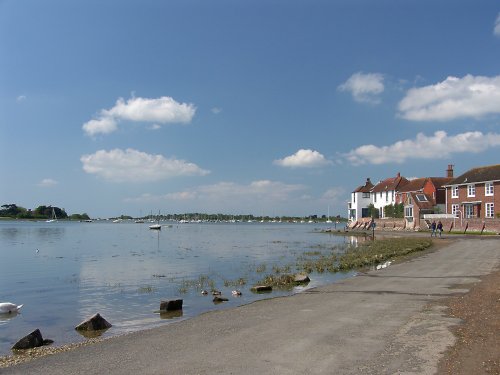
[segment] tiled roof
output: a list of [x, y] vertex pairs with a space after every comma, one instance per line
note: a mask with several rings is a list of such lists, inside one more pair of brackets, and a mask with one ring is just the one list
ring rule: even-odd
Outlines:
[[500, 164], [495, 165], [480, 167], [471, 169], [468, 171], [447, 183], [447, 186], [452, 185], [457, 185], [471, 183], [475, 183], [493, 181], [500, 181]]
[[[431, 209], [434, 207], [434, 203], [432, 198], [430, 195], [421, 193], [412, 193], [414, 192], [410, 193], [410, 194], [412, 198], [412, 203], [420, 208], [420, 210], [425, 209]], [[419, 196], [425, 196], [425, 200], [421, 200], [420, 201]]]
[[401, 187], [398, 191], [401, 192], [410, 192], [419, 191], [423, 189], [427, 178], [417, 178], [412, 180], [411, 181], [410, 179], [408, 183]]
[[399, 188], [407, 184], [409, 181], [405, 178], [398, 175], [397, 177], [389, 178], [382, 181], [375, 185], [375, 186], [372, 190], [372, 192], [382, 192], [394, 190], [395, 192]]
[[369, 178], [367, 178], [365, 185], [360, 186], [355, 189], [354, 192], [359, 192], [366, 193], [371, 191], [374, 186], [371, 182]]
[[437, 189], [442, 187], [446, 185], [451, 181], [453, 180], [453, 177], [430, 177], [429, 179], [431, 180], [436, 188]]

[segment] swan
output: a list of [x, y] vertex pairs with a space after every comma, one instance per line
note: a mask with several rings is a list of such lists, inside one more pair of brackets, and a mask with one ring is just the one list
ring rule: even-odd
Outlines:
[[3, 302], [5, 303], [0, 303], [0, 314], [15, 313], [16, 313], [21, 309], [23, 305], [16, 305], [12, 303], [8, 302]]

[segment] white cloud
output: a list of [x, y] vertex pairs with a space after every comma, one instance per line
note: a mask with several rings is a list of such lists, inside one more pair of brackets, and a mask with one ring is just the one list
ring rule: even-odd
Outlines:
[[117, 123], [114, 118], [108, 117], [101, 117], [101, 118], [89, 121], [82, 126], [85, 133], [90, 136], [93, 136], [100, 133], [103, 134], [108, 134], [113, 132], [117, 130]]
[[496, 19], [494, 27], [494, 35], [498, 37], [500, 37], [500, 13], [499, 13]]
[[144, 182], [157, 181], [172, 177], [181, 176], [205, 175], [211, 172], [202, 169], [195, 164], [172, 158], [168, 159], [160, 155], [152, 155], [129, 148], [125, 150], [115, 149], [110, 151], [102, 150], [90, 155], [83, 155], [80, 159], [83, 165], [84, 171], [90, 174], [94, 174], [108, 180], [116, 182]]
[[129, 198], [128, 201], [149, 201], [154, 200], [189, 201], [199, 201], [205, 203], [209, 202], [217, 208], [217, 204], [225, 206], [229, 203], [234, 205], [243, 206], [254, 207], [257, 201], [258, 203], [266, 202], [285, 202], [293, 197], [295, 197], [297, 193], [301, 192], [306, 188], [302, 185], [286, 184], [278, 181], [262, 180], [258, 180], [245, 185], [232, 182], [222, 182], [210, 185], [205, 185], [183, 191], [170, 193], [158, 196], [152, 196], [149, 194], [144, 194], [137, 198]]
[[442, 131], [436, 131], [433, 136], [427, 136], [422, 133], [417, 134], [416, 138], [399, 141], [391, 145], [387, 146], [378, 147], [374, 145], [364, 145], [357, 148], [344, 155], [353, 165], [368, 164], [402, 163], [410, 159], [437, 159], [448, 158], [451, 154], [460, 153], [478, 153], [484, 151], [489, 148], [500, 146], [500, 134], [494, 133], [484, 134], [478, 131], [458, 134], [454, 136], [448, 136], [446, 132]]
[[444, 121], [462, 118], [478, 118], [490, 114], [500, 114], [500, 76], [490, 77], [466, 75], [462, 78], [453, 77], [449, 77], [445, 80], [434, 85], [410, 89], [399, 104], [399, 115], [403, 118], [415, 121]]
[[368, 73], [356, 72], [346, 82], [338, 86], [338, 90], [350, 92], [355, 101], [376, 104], [380, 102], [379, 96], [384, 90], [384, 78], [382, 74], [378, 73]]
[[218, 114], [223, 111], [222, 110], [222, 109], [217, 107], [213, 107], [211, 110], [212, 113], [214, 114]]
[[154, 99], [134, 97], [126, 101], [120, 97], [111, 109], [104, 109], [100, 111], [98, 117], [85, 123], [82, 128], [86, 134], [92, 136], [100, 133], [107, 134], [117, 130], [118, 123], [122, 120], [140, 122], [152, 122], [157, 124], [176, 123], [190, 123], [196, 111], [194, 104], [179, 103], [170, 97], [162, 97]]
[[16, 99], [17, 102], [21, 102], [26, 100], [28, 98], [24, 95], [19, 95]]
[[49, 188], [54, 186], [58, 184], [59, 183], [55, 180], [50, 178], [44, 178], [46, 179], [42, 179], [37, 185], [40, 187]]
[[317, 151], [312, 150], [308, 149], [300, 149], [294, 154], [281, 159], [276, 160], [272, 163], [284, 167], [290, 167], [294, 168], [298, 167], [307, 168], [321, 167], [327, 165], [332, 164], [332, 162], [326, 159], [322, 154]]

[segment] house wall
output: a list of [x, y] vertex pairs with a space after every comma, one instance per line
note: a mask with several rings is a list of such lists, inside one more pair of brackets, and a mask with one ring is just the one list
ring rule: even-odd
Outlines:
[[[351, 209], [357, 210], [355, 212], [355, 217], [352, 219], [355, 221], [360, 220], [362, 217], [362, 210], [363, 208], [367, 208], [368, 206], [371, 202], [371, 195], [370, 193], [368, 198], [363, 198], [363, 193], [359, 192], [355, 192], [351, 193]], [[351, 218], [351, 215], [347, 217]]]
[[380, 214], [381, 219], [382, 218], [384, 217], [383, 208], [384, 207], [388, 205], [395, 204], [396, 202], [396, 194], [393, 190], [389, 190], [387, 191], [372, 193], [371, 196], [372, 196], [371, 203], [373, 203], [374, 207], [378, 209]]
[[468, 184], [458, 185], [458, 198], [452, 198], [452, 187], [446, 187], [446, 213], [452, 213], [452, 204], [458, 204], [461, 212], [461, 216], [465, 217], [464, 207], [460, 203], [467, 202], [472, 202], [481, 201], [480, 205], [474, 207], [474, 215], [484, 219], [486, 214], [486, 207], [485, 203], [494, 203], [494, 212], [495, 216], [500, 213], [500, 180], [493, 183], [494, 189], [494, 196], [485, 196], [485, 183], [483, 182], [475, 184], [475, 197], [467, 197], [468, 188]]

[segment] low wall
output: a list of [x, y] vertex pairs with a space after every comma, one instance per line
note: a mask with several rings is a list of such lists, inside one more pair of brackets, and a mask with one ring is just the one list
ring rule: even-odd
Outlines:
[[465, 219], [456, 218], [454, 219], [442, 219], [443, 227], [445, 232], [453, 231], [464, 232], [464, 233], [471, 232], [484, 232], [495, 233], [500, 234], [500, 219], [485, 219], [473, 218]]
[[[480, 232], [500, 234], [500, 219], [496, 218], [488, 219], [481, 219], [477, 218], [463, 219], [458, 218], [452, 219], [443, 219], [445, 218], [439, 220], [443, 223], [443, 231], [448, 232], [452, 231], [465, 233], [472, 232]], [[420, 228], [415, 222], [408, 225], [405, 219], [398, 219], [389, 218], [385, 219], [375, 219], [376, 226], [374, 230], [379, 230], [388, 231], [393, 230], [398, 231], [405, 230], [409, 231], [420, 230], [428, 230], [427, 226], [424, 219], [420, 219]], [[346, 229], [353, 230], [371, 230], [372, 218], [364, 218], [357, 221], [349, 223]]]

